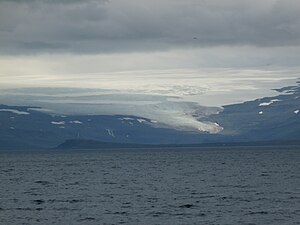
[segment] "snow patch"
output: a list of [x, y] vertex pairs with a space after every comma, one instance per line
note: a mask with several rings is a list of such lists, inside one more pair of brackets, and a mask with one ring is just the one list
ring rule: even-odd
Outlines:
[[29, 115], [30, 113], [23, 111], [16, 110], [12, 109], [0, 109], [0, 112], [9, 112], [20, 115]]
[[65, 123], [65, 121], [52, 121], [51, 123], [55, 125], [64, 125]]
[[138, 119], [136, 120], [140, 123], [146, 122], [146, 120], [144, 119]]
[[68, 123], [75, 124], [82, 124], [82, 122], [78, 120], [74, 120], [76, 121], [71, 121]]
[[133, 118], [128, 117], [125, 117], [121, 118], [118, 119], [122, 120], [136, 120]]
[[54, 111], [49, 109], [43, 108], [29, 108], [26, 110], [30, 111], [45, 112], [52, 112]]
[[121, 118], [117, 118], [122, 121], [123, 124], [125, 120], [126, 121], [130, 121], [128, 123], [131, 125], [133, 125], [133, 122], [131, 121], [135, 121], [135, 120], [139, 122], [139, 123], [148, 122], [144, 119], [140, 118], [135, 119], [135, 118], [128, 117], [125, 117]]
[[278, 102], [282, 100], [277, 99], [273, 99], [269, 102], [264, 102], [259, 104], [259, 106], [268, 106], [274, 103], [274, 102]]
[[259, 106], [268, 106], [272, 104], [274, 102], [262, 102], [264, 103], [260, 103]]

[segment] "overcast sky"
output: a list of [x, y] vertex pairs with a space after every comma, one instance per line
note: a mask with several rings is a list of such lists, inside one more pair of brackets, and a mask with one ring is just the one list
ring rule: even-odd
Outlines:
[[78, 53], [95, 53], [150, 51], [160, 51], [170, 49], [185, 48], [227, 46], [238, 46], [247, 45], [255, 47], [278, 47], [299, 46], [300, 38], [300, 2], [296, 0], [172, 0], [86, 0], [82, 1], [70, 0], [14, 0], [1, 0], [0, 5], [1, 54], [20, 54], [52, 52], [57, 53], [65, 52]]
[[77, 65], [76, 72], [102, 72], [108, 70], [171, 69], [178, 68], [225, 67], [286, 67], [297, 66], [300, 58], [300, 1], [296, 0], [153, 0], [87, 0], [83, 1], [75, 0], [0, 0], [0, 49], [2, 73], [6, 73], [6, 66], [12, 67], [9, 63], [21, 62], [13, 60], [21, 60], [24, 67], [31, 66], [31, 72], [52, 72], [45, 70], [54, 69], [63, 72], [69, 72], [68, 67], [72, 68], [79, 55], [90, 55], [95, 62], [87, 65]]
[[[0, 88], [43, 87], [90, 87], [111, 90], [122, 90], [127, 93], [166, 95], [180, 97], [185, 101], [189, 100], [200, 105], [214, 105], [219, 106], [232, 102], [245, 100], [270, 94], [269, 89], [293, 82], [298, 77], [300, 57], [300, 0], [141, 0], [0, 0]], [[185, 96], [199, 96], [192, 99]]]

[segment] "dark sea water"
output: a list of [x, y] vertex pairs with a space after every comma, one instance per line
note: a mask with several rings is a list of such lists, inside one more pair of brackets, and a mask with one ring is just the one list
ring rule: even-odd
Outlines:
[[287, 225], [300, 224], [300, 148], [286, 147], [263, 148], [251, 147], [162, 150], [130, 150], [49, 152], [0, 153], [0, 225], [37, 224], [60, 224], [64, 225], [83, 224], [136, 224], [140, 225], [165, 224], [172, 225], [181, 224], [185, 225], [194, 224], [260, 224], [264, 225], [269, 224]]

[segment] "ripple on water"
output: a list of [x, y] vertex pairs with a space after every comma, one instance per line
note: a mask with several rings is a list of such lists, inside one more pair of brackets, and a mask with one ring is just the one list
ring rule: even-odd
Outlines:
[[280, 225], [284, 224], [295, 225], [300, 223], [300, 175], [300, 149], [270, 150], [258, 149], [253, 147], [247, 151], [229, 150], [222, 149], [199, 151], [190, 150], [178, 151], [164, 150], [146, 151], [126, 150], [110, 152], [106, 151], [79, 152], [22, 153], [1, 154], [0, 161], [1, 180], [0, 191], [0, 224], [8, 225], [13, 224], [70, 224], [74, 225], [85, 224], [89, 225], [102, 224], [130, 224], [134, 225], [169, 224], [175, 225], [190, 224], [263, 224]]

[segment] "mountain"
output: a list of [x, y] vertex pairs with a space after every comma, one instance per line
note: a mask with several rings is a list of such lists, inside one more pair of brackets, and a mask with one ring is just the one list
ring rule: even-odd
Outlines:
[[233, 141], [257, 141], [280, 140], [300, 140], [300, 89], [299, 85], [287, 87], [280, 89], [275, 89], [281, 94], [275, 97], [268, 97], [233, 105], [224, 106], [224, 110], [218, 115], [212, 115], [207, 119], [215, 121], [220, 124], [225, 129], [218, 134], [223, 135], [226, 140], [230, 139]]
[[245, 142], [278, 141], [300, 140], [300, 88], [299, 83], [296, 85], [277, 89], [279, 95], [275, 97], [267, 97], [237, 104], [223, 106], [223, 111], [218, 114], [206, 117], [205, 120], [212, 122], [216, 122], [224, 128], [220, 133], [214, 134], [189, 132], [164, 128], [159, 128], [157, 122], [148, 119], [133, 116], [115, 115], [61, 115], [51, 114], [43, 109], [31, 106], [16, 106], [0, 105], [0, 149], [4, 150], [43, 149], [53, 148], [63, 143], [71, 144], [67, 140], [79, 139], [81, 143], [76, 142], [76, 145], [84, 146], [84, 140], [97, 141], [100, 147], [106, 145], [103, 143], [114, 143], [119, 147], [119, 143], [144, 145], [147, 144], [187, 144]]
[[83, 115], [70, 116], [64, 115], [55, 115], [42, 111], [38, 108], [23, 106], [14, 106], [0, 105], [0, 149], [38, 149], [53, 148], [69, 139], [84, 139], [95, 140], [105, 142], [148, 144], [156, 143], [157, 144], [180, 143], [199, 143], [199, 133], [192, 133], [170, 129], [156, 127], [157, 123], [148, 119], [139, 117], [118, 115], [112, 116], [105, 116], [101, 115], [97, 116]]
[[128, 143], [123, 143], [107, 142], [103, 142], [94, 140], [78, 139], [69, 139], [71, 140], [67, 140], [63, 143], [57, 146], [55, 149], [96, 149], [103, 148], [107, 149], [118, 148], [116, 149], [123, 148], [144, 148], [155, 147], [155, 145], [140, 144]]
[[300, 140], [275, 141], [268, 141], [246, 142], [210, 143], [194, 144], [144, 144], [124, 143], [104, 142], [92, 140], [80, 139], [70, 139], [61, 144], [57, 146], [54, 150], [78, 150], [107, 149], [122, 149], [126, 148], [135, 149], [154, 149], [159, 148], [157, 149], [176, 148], [206, 148], [229, 147], [252, 147], [250, 146], [259, 147], [263, 147], [286, 146], [294, 146], [298, 147], [300, 144]]

